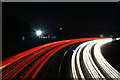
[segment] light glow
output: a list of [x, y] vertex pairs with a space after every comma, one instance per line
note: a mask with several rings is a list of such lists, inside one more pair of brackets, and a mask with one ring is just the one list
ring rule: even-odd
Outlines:
[[37, 37], [38, 36], [42, 35], [42, 31], [41, 30], [37, 30], [36, 33]]
[[[110, 78], [119, 79], [120, 73], [115, 69], [106, 61], [101, 52], [101, 49], [100, 48], [102, 45], [112, 41], [112, 38], [109, 38], [105, 39], [101, 39], [89, 41], [83, 43], [78, 46], [73, 53], [71, 60], [71, 64], [72, 76], [74, 80], [79, 80], [79, 78], [83, 80], [85, 80], [85, 78], [90, 78], [95, 79], [97, 78], [99, 80], [104, 79], [102, 80], [107, 80], [107, 78]], [[86, 74], [89, 75], [89, 76], [84, 77]], [[85, 66], [80, 66], [83, 65]], [[94, 47], [94, 51], [93, 49]], [[83, 74], [84, 72], [85, 74]], [[103, 75], [104, 74], [106, 75]]]

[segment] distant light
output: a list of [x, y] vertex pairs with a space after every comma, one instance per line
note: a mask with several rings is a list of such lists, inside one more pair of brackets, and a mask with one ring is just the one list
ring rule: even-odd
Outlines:
[[25, 40], [25, 38], [26, 37], [22, 36], [22, 40]]
[[48, 38], [50, 38], [50, 34], [48, 34]]
[[100, 37], [101, 37], [105, 36], [101, 34]]
[[70, 49], [71, 52], [74, 52], [76, 50], [74, 49]]
[[113, 37], [113, 35], [110, 35], [110, 37]]
[[42, 35], [42, 31], [41, 30], [37, 30], [36, 33], [37, 37], [38, 36]]
[[60, 27], [60, 31], [61, 30], [64, 28]]
[[116, 40], [120, 40], [120, 38], [116, 38]]
[[45, 39], [49, 38], [46, 36], [41, 36], [40, 38]]
[[56, 39], [58, 37], [55, 36], [51, 36], [52, 39]]

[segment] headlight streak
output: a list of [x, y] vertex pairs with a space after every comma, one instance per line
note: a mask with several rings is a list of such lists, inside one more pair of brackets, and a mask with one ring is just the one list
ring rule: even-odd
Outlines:
[[[95, 58], [99, 64], [100, 65], [100, 69], [103, 70], [104, 70], [105, 74], [109, 75], [106, 77], [109, 78], [113, 78], [117, 80], [120, 79], [120, 73], [115, 69], [106, 61], [101, 52], [100, 48], [102, 45], [112, 41], [112, 39], [107, 39], [103, 41], [102, 39], [99, 43], [98, 42], [95, 46], [94, 49], [94, 54]], [[97, 54], [96, 55], [96, 53], [97, 53]]]
[[[81, 47], [87, 45], [87, 43], [84, 43], [82, 44], [77, 47], [73, 53], [71, 60], [71, 64], [73, 77], [74, 80], [78, 80], [78, 77], [77, 72], [75, 68], [75, 64], [76, 58], [75, 60], [76, 56], [77, 55], [77, 66], [82, 80], [83, 79], [84, 80], [85, 78], [83, 75], [80, 65], [79, 56], [80, 58], [80, 50], [84, 47]], [[77, 54], [77, 53], [78, 53], [79, 54]]]
[[[120, 79], [120, 73], [116, 70], [106, 61], [102, 55], [100, 48], [102, 45], [112, 41], [112, 39], [110, 38], [106, 39], [101, 39], [89, 41], [83, 43], [78, 46], [73, 53], [71, 60], [71, 65], [72, 75], [74, 80], [79, 80], [79, 78], [83, 80], [87, 79], [88, 78], [96, 79], [101, 80], [108, 80], [106, 79], [111, 78], [112, 80], [112, 78], [117, 80]], [[83, 66], [80, 65], [82, 64], [86, 65], [83, 67], [86, 67], [87, 71], [82, 68]], [[93, 56], [97, 61], [96, 62], [93, 60]], [[92, 52], [92, 48], [94, 48], [93, 54]], [[83, 74], [83, 72], [87, 73], [88, 74]], [[83, 54], [83, 55], [82, 57], [81, 54]], [[80, 61], [83, 60], [83, 62]], [[87, 77], [84, 76], [88, 75], [87, 76]], [[107, 76], [108, 74], [109, 76], [109, 77]], [[88, 76], [89, 73], [89, 78]], [[78, 69], [78, 73], [77, 71]], [[83, 53], [82, 52], [83, 50]], [[97, 65], [98, 64], [100, 65]], [[99, 67], [101, 68], [98, 68]]]
[[92, 58], [92, 53], [91, 52], [92, 48], [94, 45], [95, 44], [99, 41], [97, 40], [93, 40], [95, 41], [88, 41], [90, 42], [85, 48], [83, 51], [83, 61], [85, 65], [85, 66], [87, 69], [89, 73], [92, 77], [94, 79], [101, 79], [101, 78], [105, 79], [105, 78], [95, 64]]

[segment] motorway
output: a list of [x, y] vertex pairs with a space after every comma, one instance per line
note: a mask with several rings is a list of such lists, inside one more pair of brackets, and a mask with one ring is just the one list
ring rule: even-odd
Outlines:
[[[2, 64], [0, 67], [2, 78], [4, 80], [18, 79], [19, 80], [34, 80], [38, 79], [43, 80], [49, 80], [53, 79], [58, 80], [63, 80], [67, 79], [72, 80], [80, 80], [95, 79], [106, 80], [110, 79], [110, 80], [114, 79], [116, 80], [120, 80], [120, 73], [108, 63], [106, 59], [102, 55], [100, 47], [105, 44], [110, 42], [113, 40], [110, 38], [82, 38], [78, 39], [74, 39], [59, 41], [42, 45], [25, 51], [13, 56], [6, 59], [1, 62]], [[74, 51], [71, 51], [69, 50], [74, 49]]]

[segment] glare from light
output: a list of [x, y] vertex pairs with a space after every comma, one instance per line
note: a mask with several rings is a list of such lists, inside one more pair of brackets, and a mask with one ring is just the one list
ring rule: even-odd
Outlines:
[[42, 35], [42, 31], [41, 30], [37, 30], [36, 33], [37, 37], [38, 36]]
[[116, 40], [120, 40], [120, 38], [116, 38]]

